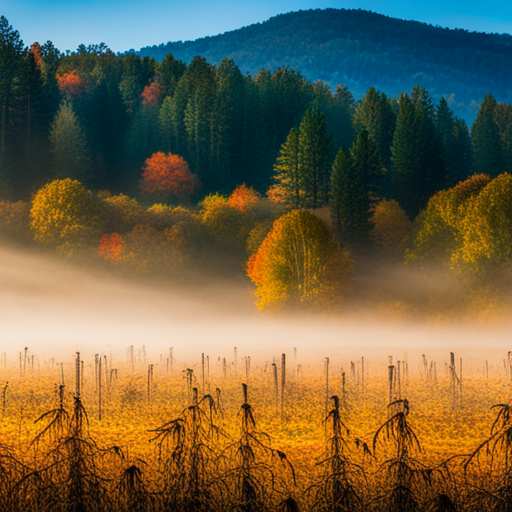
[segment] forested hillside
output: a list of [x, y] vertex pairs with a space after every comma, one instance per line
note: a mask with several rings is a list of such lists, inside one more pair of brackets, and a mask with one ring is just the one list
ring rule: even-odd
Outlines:
[[363, 97], [367, 89], [373, 86], [390, 96], [394, 96], [417, 85], [425, 87], [437, 102], [442, 95], [453, 96], [452, 106], [457, 114], [469, 121], [473, 120], [476, 113], [475, 103], [480, 103], [487, 92], [492, 92], [499, 101], [510, 101], [512, 94], [510, 86], [512, 82], [512, 36], [480, 33], [436, 27], [423, 23], [396, 19], [363, 10], [327, 9], [295, 12], [276, 16], [261, 24], [255, 24], [217, 36], [182, 42], [171, 42], [141, 49], [139, 55], [153, 57], [160, 61], [170, 52], [176, 57], [188, 63], [197, 55], [202, 55], [211, 63], [217, 65], [226, 57], [232, 58], [243, 72], [257, 73], [261, 68], [270, 69], [286, 66], [299, 69], [308, 80], [322, 80], [332, 86], [342, 82], [349, 87], [356, 98]]
[[[312, 82], [292, 67], [244, 75], [232, 59], [224, 58], [217, 67], [198, 55], [188, 64], [169, 54], [161, 61], [133, 54], [116, 55], [104, 45], [80, 46], [75, 53], [62, 54], [50, 43], [26, 45], [4, 17], [0, 17], [0, 234], [52, 246], [65, 255], [93, 249], [94, 256], [134, 272], [178, 270], [194, 261], [203, 270], [213, 263], [236, 274], [245, 268], [258, 289], [259, 305], [263, 308], [289, 304], [338, 305], [349, 286], [354, 256], [376, 257], [381, 261], [403, 262], [405, 256], [412, 266], [438, 265], [468, 280], [491, 280], [507, 286], [512, 250], [512, 105], [486, 93], [471, 127], [455, 113], [446, 97], [435, 102], [427, 89], [417, 85], [393, 98], [371, 86], [358, 102], [345, 83], [332, 88], [322, 81]], [[288, 252], [306, 244], [310, 257]], [[300, 269], [289, 266], [295, 261], [305, 265]]]

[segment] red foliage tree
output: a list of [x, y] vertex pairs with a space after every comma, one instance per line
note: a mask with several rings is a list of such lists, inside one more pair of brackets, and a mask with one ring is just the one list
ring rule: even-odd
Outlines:
[[142, 103], [143, 107], [155, 107], [160, 105], [165, 95], [165, 91], [163, 87], [156, 82], [152, 82], [149, 86], [145, 86], [145, 87], [141, 95], [142, 97]]
[[84, 80], [78, 75], [74, 72], [66, 73], [62, 75], [57, 75], [58, 84], [61, 92], [67, 99], [72, 99], [80, 94], [86, 90], [86, 85]]
[[29, 52], [33, 55], [34, 59], [35, 62], [38, 68], [41, 69], [43, 65], [43, 60], [41, 54], [41, 48], [39, 43], [38, 42], [34, 42], [31, 46]]
[[201, 188], [201, 184], [196, 175], [191, 172], [186, 161], [180, 156], [169, 153], [157, 152], [147, 159], [140, 185], [141, 190], [143, 194], [151, 195], [163, 200], [171, 199], [181, 201], [187, 201]]
[[125, 248], [126, 244], [123, 238], [117, 233], [113, 233], [110, 235], [106, 234], [101, 237], [99, 246], [98, 250], [100, 256], [107, 260], [114, 262], [119, 262], [124, 258], [125, 254]]

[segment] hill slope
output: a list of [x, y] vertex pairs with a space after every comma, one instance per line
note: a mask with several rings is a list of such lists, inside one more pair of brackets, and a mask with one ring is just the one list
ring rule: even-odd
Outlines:
[[347, 84], [357, 98], [363, 96], [369, 87], [374, 86], [391, 96], [408, 91], [415, 85], [423, 85], [436, 100], [443, 95], [453, 96], [452, 107], [466, 117], [473, 118], [476, 106], [489, 91], [500, 101], [511, 101], [512, 95], [512, 36], [480, 33], [436, 27], [424, 23], [401, 20], [362, 10], [327, 9], [295, 12], [276, 16], [263, 23], [253, 25], [219, 35], [186, 42], [174, 42], [143, 48], [137, 53], [143, 56], [151, 56], [160, 61], [170, 51], [176, 58], [189, 62], [196, 55], [203, 55], [213, 65], [230, 56], [244, 72], [257, 73], [261, 68], [294, 67], [310, 80], [322, 80], [333, 86], [339, 83]]

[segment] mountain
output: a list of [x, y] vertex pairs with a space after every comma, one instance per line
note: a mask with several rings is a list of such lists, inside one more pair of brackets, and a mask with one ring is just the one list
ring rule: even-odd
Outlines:
[[226, 57], [232, 58], [242, 71], [254, 74], [262, 68], [271, 69], [287, 66], [300, 71], [309, 80], [321, 80], [333, 87], [340, 83], [347, 85], [356, 98], [364, 96], [368, 88], [373, 86], [391, 96], [410, 91], [414, 85], [422, 85], [437, 100], [444, 95], [450, 99], [452, 108], [467, 119], [475, 118], [476, 110], [486, 93], [491, 92], [498, 101], [510, 101], [512, 97], [512, 36], [508, 34], [492, 34], [472, 32], [462, 29], [448, 29], [419, 22], [402, 20], [363, 10], [331, 9], [317, 9], [284, 14], [273, 17], [266, 21], [216, 36], [203, 38], [193, 41], [179, 41], [143, 48], [137, 53], [142, 56], [150, 56], [160, 61], [170, 52], [175, 57], [188, 63], [196, 55], [200, 55], [216, 66]]

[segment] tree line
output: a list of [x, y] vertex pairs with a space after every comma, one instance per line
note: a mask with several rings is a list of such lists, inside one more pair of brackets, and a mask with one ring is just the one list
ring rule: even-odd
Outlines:
[[[198, 56], [187, 65], [168, 54], [159, 64], [154, 58], [113, 54], [104, 44], [78, 47], [77, 52], [62, 54], [49, 42], [25, 47], [18, 32], [2, 16], [0, 26], [0, 174], [3, 197], [26, 198], [50, 179], [70, 177], [84, 181], [91, 188], [134, 193], [146, 158], [159, 151], [176, 154], [185, 159], [202, 184], [203, 193], [228, 192], [244, 182], [262, 193], [283, 181], [287, 159], [293, 158], [293, 145], [297, 144], [301, 181], [311, 172], [315, 190], [299, 192], [314, 199], [295, 198], [296, 205], [317, 207], [326, 203], [331, 192], [331, 165], [336, 161], [332, 182], [341, 183], [338, 152], [341, 148], [354, 169], [359, 168], [365, 152], [376, 150], [369, 186], [374, 194], [396, 198], [412, 217], [419, 211], [434, 192], [468, 177], [474, 170], [495, 174], [509, 169], [512, 143], [511, 106], [486, 97], [470, 132], [464, 120], [457, 118], [444, 97], [436, 106], [425, 89], [416, 86], [411, 92], [392, 99], [372, 87], [358, 102], [347, 87], [339, 84], [333, 92], [325, 83], [307, 81], [298, 70], [286, 68], [243, 75], [233, 61], [225, 58], [217, 67]], [[303, 171], [312, 164], [315, 170]]]

